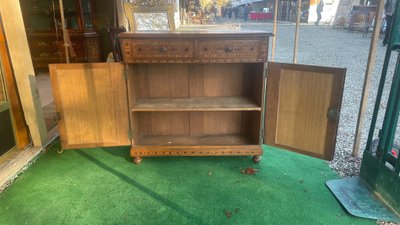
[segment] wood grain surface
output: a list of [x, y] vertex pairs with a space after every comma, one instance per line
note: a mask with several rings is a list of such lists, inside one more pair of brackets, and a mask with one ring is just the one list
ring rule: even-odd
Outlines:
[[303, 65], [293, 65], [287, 64], [269, 63], [269, 71], [267, 87], [267, 108], [265, 120], [266, 133], [265, 138], [267, 144], [293, 150], [302, 153], [329, 160], [333, 159], [338, 122], [338, 118], [334, 119], [328, 118], [328, 109], [334, 108], [340, 111], [341, 96], [342, 96], [345, 72], [344, 69], [320, 67]]
[[126, 95], [127, 91], [124, 76], [124, 65], [119, 63], [94, 63], [92, 64], [54, 64], [50, 65], [50, 72], [55, 98], [57, 110], [60, 114], [61, 118], [59, 124], [62, 147], [68, 149], [80, 146], [109, 146], [130, 145], [130, 140], [128, 136], [129, 128], [128, 105]]

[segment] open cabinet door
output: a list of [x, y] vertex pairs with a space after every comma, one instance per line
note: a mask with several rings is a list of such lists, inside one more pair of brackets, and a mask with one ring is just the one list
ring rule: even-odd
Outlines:
[[54, 64], [49, 66], [52, 84], [57, 111], [60, 119], [58, 123], [62, 147], [65, 149], [88, 147], [130, 145], [129, 132], [129, 122], [127, 96], [127, 91], [124, 65], [120, 63], [88, 63], [86, 64]]
[[343, 92], [346, 69], [293, 64], [269, 63], [268, 68], [265, 125], [265, 144], [278, 147], [327, 160], [332, 160], [334, 155], [337, 130], [342, 96]]

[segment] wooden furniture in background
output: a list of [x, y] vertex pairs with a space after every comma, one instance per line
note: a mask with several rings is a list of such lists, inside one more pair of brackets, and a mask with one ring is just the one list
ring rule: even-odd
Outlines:
[[[58, 1], [54, 1], [54, 6], [51, 0], [20, 0], [31, 54], [34, 67], [36, 72], [40, 70], [47, 70], [50, 63], [61, 63], [66, 61], [61, 25], [61, 19]], [[66, 20], [66, 24], [72, 45], [77, 56], [71, 55], [72, 62], [98, 62], [101, 60], [100, 41], [100, 36], [96, 30], [96, 24], [94, 19], [93, 0], [64, 0], [64, 12]]]

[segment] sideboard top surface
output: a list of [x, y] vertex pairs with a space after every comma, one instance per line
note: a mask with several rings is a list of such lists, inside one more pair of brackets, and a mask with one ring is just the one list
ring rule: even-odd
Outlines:
[[216, 37], [224, 38], [229, 37], [249, 37], [256, 36], [261, 37], [259, 36], [274, 37], [273, 33], [265, 32], [267, 31], [245, 30], [180, 30], [182, 31], [176, 30], [178, 31], [171, 31], [159, 32], [161, 31], [153, 32], [125, 32], [118, 35], [118, 37], [123, 39], [128, 38], [152, 38], [156, 37], [161, 38], [195, 38]]

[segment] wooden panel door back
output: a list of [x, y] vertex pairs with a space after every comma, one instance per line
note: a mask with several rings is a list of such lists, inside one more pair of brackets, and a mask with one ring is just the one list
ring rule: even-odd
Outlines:
[[269, 145], [280, 147], [327, 160], [332, 160], [334, 153], [337, 129], [345, 76], [345, 69], [320, 67], [304, 65], [281, 64], [277, 63], [269, 63], [268, 68], [267, 97], [267, 107], [265, 121], [265, 143]]
[[91, 64], [53, 64], [49, 66], [57, 111], [60, 116], [59, 126], [62, 146], [65, 149], [87, 147], [130, 145], [129, 132], [129, 124], [126, 81], [124, 77], [125, 72], [124, 65], [120, 63], [95, 63]]

